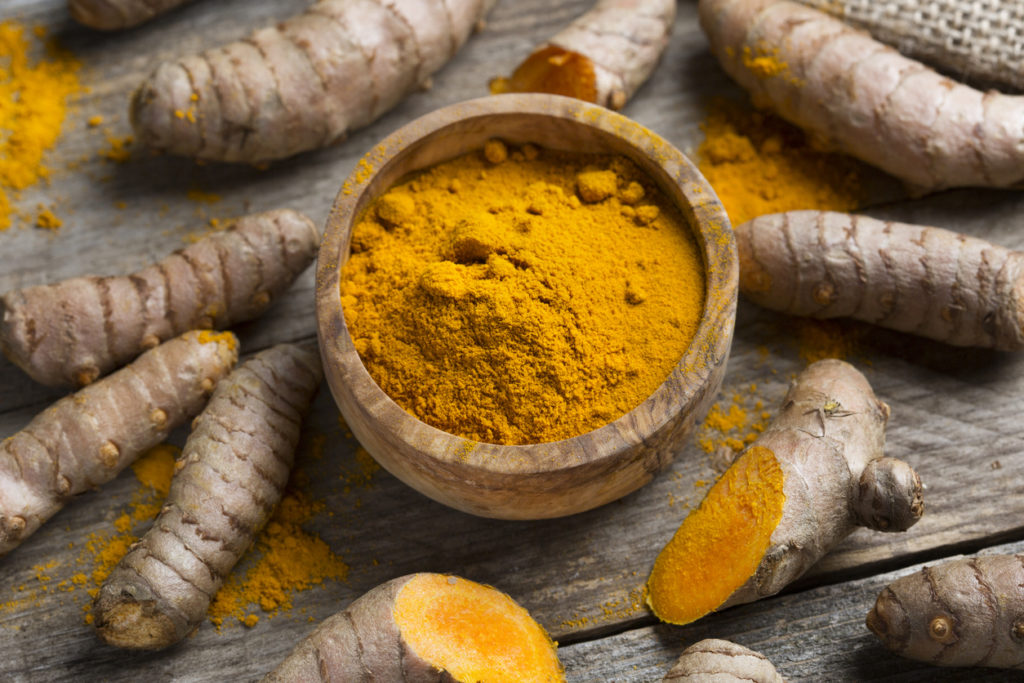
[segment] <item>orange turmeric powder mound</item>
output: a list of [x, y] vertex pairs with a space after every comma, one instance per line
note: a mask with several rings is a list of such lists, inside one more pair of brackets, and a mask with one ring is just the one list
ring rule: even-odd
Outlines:
[[219, 628], [232, 616], [245, 626], [255, 625], [250, 607], [256, 604], [268, 617], [293, 608], [292, 597], [295, 592], [311, 588], [328, 580], [345, 580], [349, 568], [321, 538], [300, 528], [323, 508], [323, 504], [310, 501], [299, 491], [290, 490], [283, 499], [267, 525], [257, 538], [256, 547], [259, 557], [243, 574], [237, 571], [231, 574], [216, 595], [208, 611], [209, 620]]
[[507, 444], [550, 442], [579, 435], [617, 419], [647, 399], [669, 375], [692, 341], [704, 307], [704, 262], [686, 221], [647, 175], [624, 157], [561, 153], [533, 148], [509, 149], [504, 157], [491, 146], [490, 160], [478, 151], [435, 166], [386, 191], [363, 213], [352, 231], [352, 254], [344, 268], [340, 294], [347, 324], [360, 357], [379, 386], [406, 411], [432, 426], [474, 441]]
[[771, 536], [781, 520], [785, 498], [783, 490], [784, 474], [774, 454], [766, 448], [755, 446], [744, 453], [709, 491], [699, 508], [687, 517], [656, 560], [648, 582], [648, 603], [659, 618], [672, 624], [687, 624], [717, 609], [755, 573], [769, 547]]
[[438, 669], [444, 669], [457, 681], [487, 681], [493, 683], [549, 683], [562, 680], [562, 668], [555, 654], [555, 645], [527, 611], [508, 596], [492, 588], [464, 579], [436, 574], [420, 574], [406, 583], [397, 594], [392, 613], [403, 640], [418, 656]]
[[[82, 89], [77, 75], [81, 64], [51, 41], [39, 46], [33, 40], [45, 39], [45, 32], [38, 28], [30, 34], [21, 23], [9, 20], [0, 23], [0, 231], [9, 228], [14, 214], [13, 201], [19, 192], [49, 177], [50, 170], [43, 162], [44, 154], [56, 144], [67, 112], [68, 100]], [[32, 58], [32, 53], [45, 52], [45, 56], [37, 60]]]
[[764, 214], [805, 209], [852, 211], [862, 204], [862, 165], [850, 157], [817, 151], [798, 128], [769, 113], [757, 111], [730, 101], [720, 98], [712, 101], [702, 125], [705, 137], [698, 149], [699, 169], [710, 183], [724, 206], [732, 223], [737, 225]]

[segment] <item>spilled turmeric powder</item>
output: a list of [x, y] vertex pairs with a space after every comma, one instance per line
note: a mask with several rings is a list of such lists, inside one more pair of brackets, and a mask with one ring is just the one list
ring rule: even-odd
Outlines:
[[[50, 169], [44, 162], [44, 156], [57, 142], [67, 113], [69, 99], [82, 90], [78, 77], [79, 61], [52, 41], [45, 41], [45, 32], [40, 26], [31, 31], [16, 20], [0, 21], [0, 231], [10, 228], [15, 212], [14, 204], [19, 192], [49, 177]], [[40, 52], [46, 55], [37, 60], [32, 56]]]
[[[717, 402], [712, 406], [700, 427], [697, 436], [697, 443], [705, 453], [714, 454], [723, 449], [731, 450], [726, 466], [732, 462], [732, 457], [749, 445], [764, 431], [771, 416], [759, 395], [757, 384], [752, 383], [732, 391], [730, 397]], [[717, 469], [723, 469], [715, 463]]]
[[606, 424], [640, 404], [664, 381], [692, 340], [703, 309], [704, 276], [701, 256], [683, 218], [648, 177], [625, 158], [559, 153], [529, 145], [513, 150], [494, 140], [482, 151], [440, 164], [389, 190], [375, 201], [353, 229], [351, 256], [344, 270], [341, 292], [346, 321], [360, 356], [373, 378], [401, 407], [430, 425], [476, 441], [511, 444], [546, 442], [575, 436]]
[[808, 365], [827, 358], [844, 360], [850, 357], [860, 349], [863, 333], [868, 328], [847, 324], [842, 321], [799, 318], [796, 322], [796, 339], [800, 358]]
[[273, 616], [292, 607], [292, 598], [295, 592], [308, 589], [330, 580], [345, 580], [349, 567], [316, 535], [305, 531], [302, 526], [323, 509], [323, 503], [311, 500], [297, 488], [289, 488], [275, 512], [257, 539], [256, 548], [258, 559], [242, 575], [236, 570], [226, 581], [216, 595], [208, 611], [209, 620], [220, 628], [228, 618], [234, 617], [240, 624], [251, 628], [257, 624], [262, 615], [253, 610], [257, 605], [263, 616]]
[[[800, 209], [855, 210], [863, 204], [863, 173], [861, 164], [848, 156], [817, 151], [801, 130], [767, 112], [756, 111], [735, 102], [720, 98], [711, 102], [701, 127], [705, 137], [698, 149], [699, 169], [709, 182], [722, 202], [733, 224], [739, 224], [764, 214]], [[744, 58], [768, 71], [782, 68], [768, 55], [755, 56], [744, 52]]]

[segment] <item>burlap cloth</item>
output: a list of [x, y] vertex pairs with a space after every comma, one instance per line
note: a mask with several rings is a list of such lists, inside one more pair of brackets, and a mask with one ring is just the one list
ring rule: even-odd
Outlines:
[[956, 78], [1010, 90], [1024, 90], [1024, 0], [798, 0], [803, 3], [838, 17], [850, 24], [866, 30], [878, 40], [896, 48], [905, 55], [930, 64]]

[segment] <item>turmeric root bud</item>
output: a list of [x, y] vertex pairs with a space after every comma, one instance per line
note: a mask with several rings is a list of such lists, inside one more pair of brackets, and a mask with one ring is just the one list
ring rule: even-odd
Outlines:
[[923, 487], [918, 474], [906, 462], [890, 457], [883, 457], [868, 463], [860, 478], [857, 492], [854, 498], [854, 511], [860, 525], [877, 531], [890, 532], [906, 531], [920, 519], [924, 512]]
[[888, 649], [902, 656], [940, 666], [972, 666], [1022, 669], [1024, 662], [1024, 555], [990, 555], [943, 562], [898, 579], [882, 590], [866, 619], [866, 625]]
[[564, 680], [553, 642], [523, 607], [496, 589], [454, 576], [423, 573], [400, 577], [372, 589], [341, 612], [329, 618], [294, 649], [284, 662], [264, 679], [264, 683], [376, 680], [414, 683], [421, 681], [514, 681], [528, 683], [557, 683]]
[[312, 220], [292, 210], [278, 210], [242, 217], [228, 230], [212, 234], [131, 275], [112, 277], [78, 277], [51, 284], [10, 291], [0, 297], [0, 351], [36, 381], [51, 386], [84, 386], [124, 364], [148, 348], [188, 330], [210, 328], [222, 329], [260, 315], [274, 298], [286, 289], [315, 257], [320, 237]]
[[676, 663], [663, 679], [663, 683], [704, 683], [710, 680], [723, 682], [734, 681], [752, 681], [758, 683], [785, 683], [773, 664], [762, 654], [726, 640], [716, 639], [704, 639], [688, 647], [681, 655]]
[[811, 365], [797, 377], [784, 400], [780, 414], [710, 490], [698, 509], [689, 515], [656, 560], [648, 582], [648, 601], [658, 618], [676, 624], [689, 623], [712, 611], [773, 595], [797, 578], [859, 525], [890, 531], [904, 530], [917, 521], [923, 511], [920, 479], [906, 463], [881, 456], [889, 407], [875, 397], [865, 377], [846, 362], [827, 359]]

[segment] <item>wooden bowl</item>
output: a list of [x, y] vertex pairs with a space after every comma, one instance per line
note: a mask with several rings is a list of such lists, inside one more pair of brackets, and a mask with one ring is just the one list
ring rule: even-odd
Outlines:
[[[555, 95], [513, 94], [478, 99], [442, 108], [399, 129], [366, 155], [343, 185], [330, 213], [317, 264], [316, 305], [319, 340], [328, 383], [344, 418], [360, 442], [384, 468], [423, 494], [452, 507], [481, 516], [508, 519], [552, 518], [584, 511], [619, 498], [639, 488], [670, 463], [698, 419], [703, 417], [719, 390], [724, 375], [735, 322], [738, 270], [734, 238], [725, 212], [709, 185], [687, 158], [667, 142], [627, 118], [595, 105]], [[348, 259], [352, 226], [364, 207], [406, 175], [479, 148], [493, 136], [515, 144], [530, 142], [558, 150], [622, 154], [637, 163], [677, 205], [696, 237], [706, 268], [705, 308], [694, 339], [667, 379], [637, 408], [599, 429], [566, 440], [528, 445], [497, 445], [467, 440], [424, 423], [397, 405], [373, 380], [358, 357], [342, 312], [339, 287], [342, 267]]]

